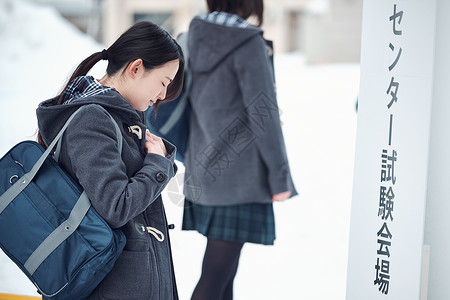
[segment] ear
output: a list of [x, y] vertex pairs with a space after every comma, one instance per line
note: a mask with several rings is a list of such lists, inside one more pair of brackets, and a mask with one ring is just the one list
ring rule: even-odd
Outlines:
[[133, 61], [128, 65], [127, 72], [127, 73], [132, 79], [136, 78], [137, 75], [144, 71], [143, 68], [144, 68], [142, 59], [138, 59]]

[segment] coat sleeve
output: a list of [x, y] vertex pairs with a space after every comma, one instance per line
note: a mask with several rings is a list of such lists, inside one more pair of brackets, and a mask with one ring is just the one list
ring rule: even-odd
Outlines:
[[174, 174], [174, 159], [175, 151], [174, 147], [168, 149], [169, 154], [167, 158], [156, 154], [147, 154], [143, 162], [143, 167], [131, 177], [127, 177], [126, 168], [118, 148], [116, 133], [109, 117], [99, 106], [89, 106], [72, 120], [63, 137], [62, 152], [67, 157], [62, 157], [65, 163], [85, 190], [93, 206], [102, 217], [114, 228], [123, 226], [130, 220], [145, 210], [160, 194]]
[[287, 191], [291, 191], [293, 195], [296, 194], [292, 181], [285, 146], [284, 139], [281, 127], [280, 116], [276, 98], [274, 82], [274, 75], [270, 67], [269, 57], [267, 52], [265, 43], [261, 35], [257, 35], [240, 48], [235, 55], [234, 65], [237, 78], [245, 107], [245, 116], [250, 128], [257, 136], [256, 143], [261, 156], [268, 170], [268, 181], [270, 190], [272, 195]]

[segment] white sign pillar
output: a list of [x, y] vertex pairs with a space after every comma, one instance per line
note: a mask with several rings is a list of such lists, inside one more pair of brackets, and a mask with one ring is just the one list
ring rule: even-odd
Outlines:
[[[434, 284], [432, 278], [423, 273], [427, 268], [427, 255], [422, 254], [430, 249], [433, 263], [433, 245], [430, 237], [431, 248], [424, 248], [425, 215], [429, 166], [429, 154], [434, 155], [434, 149], [430, 148], [430, 132], [440, 125], [431, 122], [433, 96], [436, 92], [433, 81], [435, 58], [435, 32], [437, 5], [449, 0], [364, 0], [363, 13], [360, 90], [352, 206], [347, 281], [347, 300], [393, 299], [398, 300], [424, 300], [428, 291], [426, 284], [428, 277], [430, 286]], [[430, 161], [430, 167], [441, 168], [441, 161]], [[435, 196], [438, 203], [443, 200], [437, 187]], [[439, 18], [445, 18], [445, 12], [439, 12]], [[430, 180], [434, 180], [434, 171], [430, 171]], [[429, 274], [433, 273], [432, 263]], [[430, 228], [436, 225], [429, 223]]]

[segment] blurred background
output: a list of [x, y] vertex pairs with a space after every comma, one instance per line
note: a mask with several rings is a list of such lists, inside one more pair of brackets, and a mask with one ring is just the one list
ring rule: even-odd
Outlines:
[[[309, 63], [359, 62], [361, 24], [362, 0], [265, 0], [264, 30], [266, 37], [273, 40], [278, 52], [302, 52]], [[206, 1], [200, 0], [166, 0], [162, 1], [150, 0], [33, 0], [35, 3], [54, 7], [62, 16], [73, 24], [81, 31], [95, 38], [96, 41], [105, 45], [109, 45], [127, 28], [136, 21], [143, 20], [150, 20], [161, 26], [175, 36], [179, 33], [187, 30], [192, 17], [206, 11]]]
[[[249, 244], [244, 246], [235, 283], [235, 300], [313, 299], [324, 300], [345, 299], [348, 241], [356, 128], [362, 9], [362, 0], [265, 0], [264, 30], [266, 38], [274, 41], [275, 55], [275, 72], [280, 113], [293, 178], [300, 195], [288, 201], [275, 204], [276, 231], [277, 238], [273, 247]], [[135, 22], [143, 19], [155, 22], [175, 36], [187, 30], [192, 17], [206, 12], [206, 0], [0, 0], [0, 157], [19, 141], [36, 138], [37, 123], [35, 113], [38, 103], [59, 93], [72, 70], [87, 56], [108, 47], [122, 32]], [[199, 277], [206, 239], [197, 233], [181, 231], [183, 167], [180, 163], [178, 173], [163, 193], [168, 219], [177, 226], [171, 233], [175, 270], [181, 300], [188, 300]], [[36, 289], [7, 256], [0, 251], [0, 293], [6, 293], [37, 296]], [[104, 73], [106, 64], [99, 62], [91, 73], [99, 79]]]

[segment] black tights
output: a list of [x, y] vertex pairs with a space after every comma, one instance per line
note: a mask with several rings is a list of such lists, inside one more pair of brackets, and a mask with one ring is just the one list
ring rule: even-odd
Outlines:
[[201, 277], [193, 293], [191, 300], [233, 300], [233, 281], [237, 271], [241, 249], [242, 249], [243, 243], [239, 243], [220, 240], [208, 239], [203, 261]]

